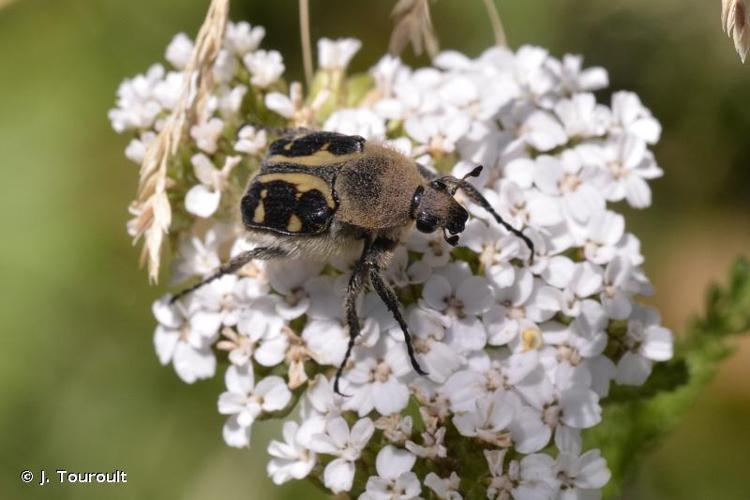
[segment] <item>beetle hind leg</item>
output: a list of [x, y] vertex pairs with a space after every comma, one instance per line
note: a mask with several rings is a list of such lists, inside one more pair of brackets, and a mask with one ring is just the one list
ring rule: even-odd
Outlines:
[[278, 258], [282, 258], [288, 255], [286, 251], [280, 248], [272, 247], [260, 247], [239, 254], [231, 259], [223, 265], [215, 272], [199, 282], [175, 294], [170, 300], [171, 305], [186, 295], [227, 274], [235, 273], [251, 261], [256, 259], [261, 260], [268, 260]]

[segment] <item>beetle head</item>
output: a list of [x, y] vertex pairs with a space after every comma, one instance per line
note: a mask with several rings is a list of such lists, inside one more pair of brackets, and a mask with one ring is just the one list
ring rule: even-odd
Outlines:
[[412, 203], [412, 216], [416, 221], [416, 226], [419, 231], [425, 233], [431, 233], [440, 228], [452, 235], [450, 236], [445, 235], [446, 241], [455, 246], [459, 238], [455, 235], [463, 231], [468, 217], [468, 212], [453, 198], [453, 194], [445, 183], [438, 178], [426, 186], [421, 186], [416, 190]]

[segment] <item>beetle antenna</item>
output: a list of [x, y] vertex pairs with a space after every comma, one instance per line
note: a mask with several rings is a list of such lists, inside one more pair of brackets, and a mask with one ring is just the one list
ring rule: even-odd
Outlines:
[[523, 240], [531, 252], [530, 260], [530, 264], [533, 264], [534, 252], [534, 245], [530, 238], [520, 231], [509, 224], [498, 214], [487, 200], [476, 187], [467, 181], [467, 177], [476, 177], [482, 172], [482, 166], [478, 166], [465, 175], [460, 179], [452, 176], [447, 176], [439, 179], [449, 187], [450, 192], [453, 194], [460, 188], [470, 200], [479, 205], [492, 215], [495, 220], [510, 232]]

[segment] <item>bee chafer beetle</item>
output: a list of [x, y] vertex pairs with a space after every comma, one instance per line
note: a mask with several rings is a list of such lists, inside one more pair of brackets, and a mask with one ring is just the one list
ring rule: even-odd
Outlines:
[[401, 314], [397, 296], [382, 276], [396, 247], [414, 228], [426, 234], [441, 230], [446, 241], [455, 246], [468, 218], [468, 212], [453, 197], [459, 188], [468, 199], [481, 206], [509, 231], [523, 239], [533, 255], [533, 244], [525, 235], [505, 222], [466, 177], [478, 176], [483, 167], [479, 166], [463, 178], [436, 175], [406, 156], [380, 143], [366, 140], [360, 136], [318, 131], [291, 130], [271, 144], [258, 172], [250, 179], [240, 207], [243, 224], [257, 247], [236, 256], [204, 280], [174, 296], [172, 301], [225, 274], [236, 272], [253, 259], [300, 258], [323, 258], [358, 250], [359, 255], [349, 279], [344, 305], [350, 338], [344, 359], [337, 370], [334, 389], [339, 394], [339, 380], [360, 330], [356, 301], [368, 281], [392, 314], [403, 332], [411, 364], [418, 373], [425, 374], [416, 359], [407, 325]]

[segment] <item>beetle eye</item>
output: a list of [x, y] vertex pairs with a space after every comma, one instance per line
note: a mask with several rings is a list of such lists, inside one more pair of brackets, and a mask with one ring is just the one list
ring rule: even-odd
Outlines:
[[416, 226], [419, 231], [425, 233], [430, 233], [434, 232], [437, 228], [438, 222], [437, 217], [423, 212], [417, 217]]

